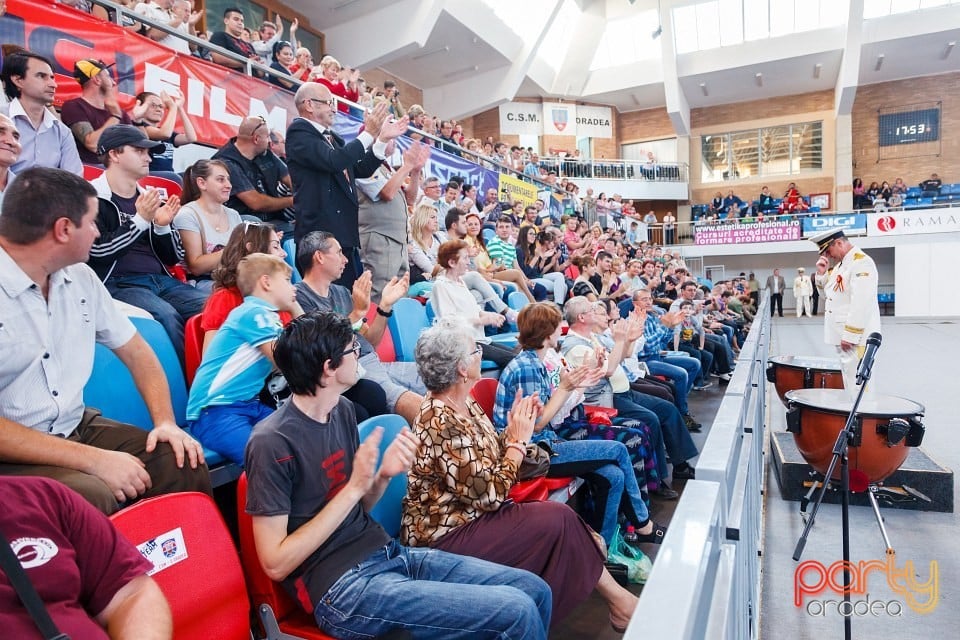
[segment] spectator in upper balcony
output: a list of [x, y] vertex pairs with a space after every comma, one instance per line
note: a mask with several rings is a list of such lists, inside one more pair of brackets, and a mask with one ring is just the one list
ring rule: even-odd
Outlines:
[[445, 142], [442, 146], [442, 150], [456, 156], [461, 157], [461, 154], [457, 147], [459, 147], [453, 137], [453, 125], [451, 121], [447, 120], [442, 120], [440, 126], [440, 133], [439, 138]]
[[[200, 18], [202, 14], [198, 12], [191, 16], [188, 10], [186, 22], [184, 22], [182, 10], [174, 11], [174, 0], [150, 0], [136, 5], [134, 11], [138, 14], [181, 33], [192, 34], [191, 28]], [[186, 55], [191, 54], [189, 44], [184, 40], [163, 30], [145, 25], [146, 31], [145, 35], [152, 40]]]
[[731, 189], [723, 200], [723, 203], [721, 211], [726, 213], [729, 218], [742, 217], [747, 206], [739, 197], [735, 195], [732, 189]]
[[82, 175], [82, 165], [72, 132], [46, 107], [53, 102], [57, 86], [51, 65], [45, 57], [29, 52], [11, 54], [3, 61], [3, 69], [0, 73], [6, 94], [12, 101], [0, 109], [0, 113], [10, 117], [18, 130], [22, 148], [19, 158], [11, 168], [15, 173], [34, 166], [41, 166], [64, 169], [78, 175]]
[[295, 49], [295, 61], [289, 68], [291, 75], [304, 82], [308, 81], [314, 66], [312, 54], [308, 48], [304, 47], [300, 47]]
[[[135, 124], [143, 128], [149, 139], [161, 142], [164, 146], [163, 151], [153, 154], [150, 166], [150, 172], [173, 172], [173, 158], [174, 148], [197, 141], [196, 129], [184, 107], [184, 98], [179, 92], [174, 96], [169, 95], [165, 90], [158, 95], [151, 92], [143, 92], [137, 96], [133, 113], [139, 114], [139, 120]], [[179, 115], [185, 131], [181, 132], [173, 130]]]
[[523, 171], [525, 175], [537, 178], [540, 178], [540, 174], [539, 157], [537, 153], [532, 153], [529, 162], [524, 166]]
[[809, 208], [802, 195], [794, 182], [790, 182], [781, 202], [780, 209], [780, 213], [789, 213], [806, 212]]
[[16, 174], [10, 168], [17, 160], [21, 151], [21, 146], [19, 141], [20, 135], [14, 122], [8, 116], [0, 115], [0, 204], [2, 204], [4, 193]]
[[[296, 77], [296, 73], [293, 69], [295, 62], [294, 50], [292, 44], [286, 41], [280, 40], [275, 43], [273, 47], [273, 61], [270, 65], [270, 68], [280, 73]], [[295, 91], [298, 85], [296, 82], [287, 79], [280, 76], [271, 74], [269, 77], [270, 82], [282, 88]]]
[[498, 142], [494, 144], [494, 150], [491, 158], [500, 165], [509, 166], [508, 151], [508, 146], [502, 142]]
[[930, 197], [938, 195], [942, 184], [942, 181], [936, 173], [932, 173], [930, 178], [920, 183], [920, 186], [923, 191], [923, 197]]
[[[259, 56], [261, 63], [270, 66], [276, 61], [277, 46], [281, 41], [283, 30], [283, 24], [280, 16], [276, 15], [275, 22], [265, 20], [260, 26], [258, 33], [259, 39], [250, 43]], [[289, 43], [291, 47], [291, 55], [297, 46], [296, 35], [299, 20], [295, 19], [291, 22]]]
[[397, 118], [401, 118], [405, 116], [406, 112], [400, 99], [400, 92], [394, 80], [387, 78], [384, 82], [384, 93], [390, 105], [390, 111], [393, 116]]
[[762, 188], [758, 201], [759, 211], [762, 213], [774, 211], [777, 209], [774, 199], [768, 188], [765, 184]]
[[[244, 22], [244, 16], [240, 9], [233, 7], [229, 7], [224, 10], [223, 16], [224, 30], [215, 32], [210, 38], [210, 43], [228, 50], [240, 57], [260, 63], [260, 57], [250, 42], [243, 40]], [[244, 62], [221, 54], [211, 50], [211, 58], [214, 63], [237, 70], [243, 71], [247, 68]], [[261, 75], [262, 72], [255, 72], [255, 75]]]
[[101, 134], [110, 126], [118, 124], [132, 124], [132, 120], [120, 107], [117, 100], [117, 87], [110, 70], [113, 64], [108, 65], [101, 60], [88, 58], [77, 61], [74, 66], [74, 77], [81, 86], [82, 96], [64, 102], [61, 112], [61, 119], [72, 131], [76, 140], [81, 162], [88, 164], [99, 164], [98, 145]]
[[[327, 87], [334, 96], [355, 102], [359, 100], [357, 84], [359, 77], [359, 70], [355, 69], [344, 70], [338, 60], [327, 54], [319, 63], [321, 75], [317, 76], [315, 71], [311, 79]], [[350, 109], [349, 105], [344, 102], [337, 100], [337, 109], [343, 113], [348, 113]]]
[[251, 216], [262, 221], [271, 223], [278, 232], [289, 233], [293, 230], [292, 221], [294, 217], [292, 187], [286, 165], [269, 149], [270, 139], [269, 126], [262, 117], [248, 117], [241, 122], [237, 135], [215, 153], [213, 158], [223, 160], [229, 169], [232, 188], [231, 196], [226, 205], [245, 216]]

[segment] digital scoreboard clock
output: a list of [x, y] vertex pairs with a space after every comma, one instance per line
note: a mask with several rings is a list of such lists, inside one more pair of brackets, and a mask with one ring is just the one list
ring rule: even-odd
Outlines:
[[883, 114], [879, 115], [879, 146], [890, 146], [926, 142], [939, 140], [940, 108], [931, 108], [906, 112]]

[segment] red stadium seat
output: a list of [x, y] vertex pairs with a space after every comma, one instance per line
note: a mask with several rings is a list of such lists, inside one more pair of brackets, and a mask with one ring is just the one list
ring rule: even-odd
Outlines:
[[143, 500], [112, 515], [111, 520], [120, 533], [143, 552], [150, 546], [158, 551], [160, 560], [172, 562], [152, 575], [170, 604], [174, 623], [174, 637], [178, 640], [250, 640], [249, 603], [242, 570], [230, 534], [212, 499], [202, 493], [190, 492], [169, 494]]
[[[392, 338], [389, 328], [385, 328], [381, 339], [378, 345], [376, 345], [376, 351], [382, 362], [396, 362], [396, 355]], [[376, 304], [371, 303], [370, 307], [366, 316], [367, 323], [371, 323], [377, 317]]]
[[191, 386], [197, 370], [201, 362], [204, 338], [205, 333], [201, 326], [202, 314], [197, 314], [189, 319], [185, 325], [185, 342], [184, 346], [185, 354], [185, 370], [187, 387]]
[[252, 527], [252, 517], [245, 512], [247, 485], [247, 478], [245, 473], [240, 476], [237, 489], [237, 511], [241, 559], [249, 587], [249, 594], [268, 639], [281, 638], [283, 633], [309, 640], [329, 640], [329, 636], [320, 631], [313, 617], [302, 609], [283, 589], [281, 585], [270, 579], [263, 570], [257, 556]]
[[493, 378], [480, 378], [471, 389], [470, 394], [473, 398], [481, 407], [488, 418], [493, 422], [493, 413], [498, 383], [498, 380]]
[[92, 181], [94, 179], [98, 177], [104, 172], [104, 168], [99, 166], [83, 165], [83, 178], [88, 181]]

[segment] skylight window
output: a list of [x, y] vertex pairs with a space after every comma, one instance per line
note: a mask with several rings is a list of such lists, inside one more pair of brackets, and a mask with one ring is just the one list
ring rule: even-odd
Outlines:
[[657, 10], [647, 10], [625, 18], [609, 20], [597, 46], [594, 58], [590, 66], [590, 71], [629, 64], [644, 60], [654, 60], [662, 58], [662, 47], [658, 39], [653, 38], [652, 34], [660, 24]]

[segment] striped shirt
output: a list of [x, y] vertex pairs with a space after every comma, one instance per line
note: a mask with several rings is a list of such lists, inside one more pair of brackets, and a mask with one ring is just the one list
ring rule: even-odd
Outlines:
[[491, 261], [495, 263], [499, 262], [504, 268], [513, 268], [517, 259], [516, 248], [508, 242], [503, 240], [498, 237], [493, 237], [487, 244], [487, 253], [489, 254]]
[[135, 336], [136, 330], [131, 321], [118, 311], [111, 297], [94, 272], [84, 264], [70, 265], [50, 275], [47, 300], [40, 289], [0, 246], [0, 354], [0, 416], [38, 431], [67, 437], [75, 430], [84, 412], [83, 391], [93, 369], [95, 343], [100, 343], [113, 350], [122, 346]]

